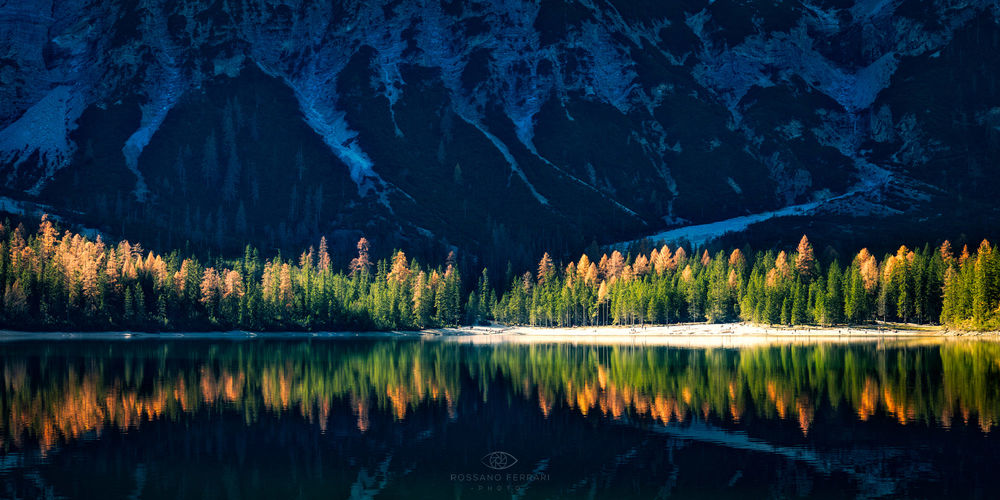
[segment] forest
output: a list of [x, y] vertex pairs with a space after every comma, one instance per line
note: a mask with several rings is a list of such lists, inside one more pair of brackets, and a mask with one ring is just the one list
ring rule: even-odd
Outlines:
[[464, 282], [453, 251], [439, 266], [424, 265], [397, 249], [386, 259], [374, 260], [367, 240], [362, 238], [347, 270], [333, 269], [325, 237], [292, 260], [279, 254], [267, 258], [248, 245], [241, 258], [201, 260], [176, 250], [163, 256], [124, 240], [115, 245], [58, 229], [51, 219], [43, 215], [36, 231], [28, 233], [23, 224], [0, 224], [0, 323], [4, 328], [30, 330], [229, 330], [275, 331], [354, 330], [410, 330], [496, 322], [509, 325], [558, 326], [631, 325], [695, 322], [747, 322], [772, 325], [820, 325], [865, 324], [881, 321], [944, 324], [957, 329], [996, 330], [1000, 324], [1000, 253], [985, 239], [973, 253], [965, 245], [959, 253], [949, 242], [914, 250], [904, 246], [880, 259], [863, 248], [848, 262], [820, 259], [805, 235], [793, 252], [769, 250], [748, 255], [750, 250], [688, 252], [681, 246], [623, 255], [618, 249], [595, 260], [586, 254], [563, 265], [544, 253], [535, 270], [511, 276], [498, 296], [485, 268], [476, 278]]

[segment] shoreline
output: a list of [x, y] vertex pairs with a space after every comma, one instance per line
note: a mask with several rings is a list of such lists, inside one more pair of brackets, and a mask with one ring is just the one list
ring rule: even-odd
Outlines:
[[629, 344], [701, 347], [735, 347], [779, 343], [820, 343], [879, 342], [883, 341], [935, 343], [951, 340], [1000, 340], [997, 332], [972, 332], [949, 330], [942, 326], [907, 324], [889, 324], [830, 327], [807, 326], [791, 327], [755, 325], [747, 323], [708, 324], [703, 322], [639, 327], [602, 326], [598, 327], [468, 327], [447, 330], [439, 335], [451, 341], [484, 344], [507, 342], [527, 343]]
[[484, 344], [508, 342], [523, 343], [561, 343], [731, 346], [797, 342], [862, 342], [886, 340], [899, 341], [958, 339], [1000, 340], [1000, 332], [983, 332], [950, 330], [942, 326], [891, 323], [874, 325], [829, 327], [809, 326], [790, 327], [757, 325], [746, 323], [684, 323], [666, 325], [573, 327], [487, 326], [430, 329], [415, 331], [322, 332], [261, 332], [239, 331], [191, 332], [140, 332], [118, 331], [94, 332], [35, 332], [0, 330], [0, 342], [39, 340], [199, 340], [299, 339], [400, 338], [450, 341]]

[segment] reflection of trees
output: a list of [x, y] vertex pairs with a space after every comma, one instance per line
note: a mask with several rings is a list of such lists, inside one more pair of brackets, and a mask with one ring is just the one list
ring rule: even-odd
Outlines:
[[0, 438], [20, 447], [24, 439], [38, 440], [45, 450], [59, 441], [111, 429], [132, 429], [144, 421], [199, 412], [239, 411], [249, 423], [263, 412], [295, 413], [325, 428], [333, 405], [350, 405], [359, 429], [365, 432], [372, 409], [403, 419], [420, 404], [440, 402], [454, 415], [464, 376], [480, 386], [477, 397], [488, 398], [491, 385], [502, 380], [513, 393], [535, 400], [545, 416], [559, 406], [587, 415], [598, 413], [609, 417], [643, 416], [664, 422], [713, 417], [737, 422], [750, 416], [797, 421], [803, 433], [809, 432], [819, 407], [847, 408], [862, 421], [883, 414], [903, 424], [937, 422], [948, 427], [956, 417], [989, 430], [1000, 415], [1000, 388], [994, 382], [1000, 375], [1000, 345], [984, 342], [954, 343], [918, 348], [881, 348], [871, 345], [765, 346], [740, 350], [509, 345], [481, 348], [434, 342], [309, 343], [251, 342], [226, 344], [61, 344], [45, 346], [8, 345], [1, 356], [3, 384], [0, 396]]
[[175, 419], [187, 412], [234, 410], [241, 411], [249, 423], [262, 412], [294, 412], [325, 428], [333, 403], [350, 404], [360, 429], [366, 430], [370, 405], [391, 412], [401, 420], [415, 406], [429, 400], [442, 401], [452, 412], [459, 393], [455, 350], [421, 348], [420, 344], [385, 342], [352, 349], [345, 346], [313, 346], [306, 344], [233, 344], [202, 349], [176, 344], [159, 345], [117, 344], [110, 348], [47, 347], [42, 361], [29, 350], [7, 349], [1, 356], [4, 393], [0, 397], [0, 435], [19, 446], [26, 436], [39, 441], [44, 451], [62, 438], [71, 439], [92, 432], [99, 434], [108, 427], [124, 430], [136, 427], [141, 421], [165, 417]]

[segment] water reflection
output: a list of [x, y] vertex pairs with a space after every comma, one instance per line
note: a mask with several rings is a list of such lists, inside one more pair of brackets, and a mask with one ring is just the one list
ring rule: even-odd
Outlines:
[[68, 343], [9, 345], [0, 356], [4, 386], [0, 402], [2, 442], [19, 448], [25, 439], [37, 440], [43, 449], [88, 433], [131, 429], [146, 421], [219, 407], [240, 411], [248, 423], [263, 411], [296, 413], [326, 429], [332, 404], [348, 404], [357, 418], [357, 429], [367, 431], [369, 411], [387, 411], [400, 421], [419, 404], [441, 402], [453, 417], [463, 374], [478, 382], [484, 403], [489, 401], [489, 386], [502, 376], [523, 399], [537, 401], [538, 409], [546, 417], [558, 403], [585, 416], [596, 412], [612, 418], [647, 417], [663, 423], [684, 422], [696, 415], [739, 423], [750, 414], [762, 419], [796, 419], [803, 435], [808, 434], [819, 406], [848, 407], [862, 422], [882, 413], [905, 425], [916, 422], [950, 427], [956, 420], [977, 425], [986, 433], [995, 425], [1000, 405], [1000, 345], [986, 342], [949, 343], [915, 348], [815, 345], [764, 346], [741, 349], [686, 349], [502, 344], [485, 348], [421, 341], [346, 343], [249, 341], [200, 344], [142, 342], [102, 344]]
[[[457, 434], [511, 434], [497, 427], [549, 420], [556, 429], [544, 432], [568, 432], [569, 422], [602, 421], [602, 426], [577, 431], [581, 452], [596, 454], [616, 425], [636, 429], [645, 441], [652, 431], [668, 437], [670, 443], [695, 441], [817, 465], [813, 472], [828, 476], [839, 470], [854, 478], [857, 466], [881, 468], [894, 457], [910, 464], [908, 475], [939, 466], [926, 457], [916, 459], [913, 436], [934, 440], [965, 439], [980, 447], [990, 436], [1000, 411], [1000, 345], [989, 342], [954, 342], [915, 346], [875, 344], [770, 345], [735, 349], [501, 344], [488, 346], [418, 340], [316, 341], [239, 341], [21, 342], [5, 344], [0, 352], [2, 387], [0, 398], [0, 442], [6, 470], [25, 466], [21, 454], [36, 449], [41, 461], [61, 447], [183, 422], [187, 429], [206, 422], [225, 422], [226, 432], [273, 427], [291, 417], [324, 434], [361, 436], [400, 457], [402, 441], [382, 442], [391, 433], [408, 432], [407, 444], [425, 440], [467, 454], [460, 442], [439, 442], [434, 433], [452, 426]], [[900, 492], [881, 475], [878, 481], [856, 481], [884, 492]], [[356, 444], [351, 460], [365, 462], [372, 446]], [[860, 444], [885, 447], [873, 456], [853, 452]], [[529, 443], [542, 432], [528, 427], [516, 439]], [[378, 461], [364, 470], [369, 476], [381, 468]], [[573, 485], [560, 485], [554, 492], [566, 495]], [[463, 463], [478, 463], [478, 456], [462, 456]], [[627, 450], [611, 461], [629, 462]], [[831, 468], [839, 460], [848, 464]]]

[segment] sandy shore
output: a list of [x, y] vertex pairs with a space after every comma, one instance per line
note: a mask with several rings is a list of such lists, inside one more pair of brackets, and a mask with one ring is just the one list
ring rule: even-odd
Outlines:
[[955, 331], [936, 326], [904, 324], [883, 324], [867, 326], [837, 327], [788, 327], [756, 325], [744, 323], [714, 324], [691, 323], [640, 327], [620, 327], [616, 326], [563, 328], [551, 327], [471, 327], [425, 331], [424, 335], [437, 335], [454, 341], [474, 343], [518, 342], [527, 343], [641, 344], [650, 345], [716, 346], [733, 347], [771, 343], [860, 342], [896, 341], [934, 343], [950, 339], [981, 338], [985, 340], [1000, 340], [997, 332], [988, 333]]
[[240, 340], [258, 338], [284, 339], [391, 338], [409, 338], [485, 344], [508, 342], [523, 343], [544, 343], [666, 345], [701, 347], [734, 347], [774, 343], [859, 342], [881, 342], [932, 343], [960, 339], [1000, 340], [1000, 332], [970, 332], [950, 330], [937, 326], [906, 324], [886, 324], [846, 327], [789, 327], [756, 325], [745, 323], [713, 324], [701, 323], [688, 323], [639, 327], [604, 326], [600, 327], [571, 327], [485, 326], [389, 332], [255, 332], [239, 331], [217, 332], [171, 332], [155, 333], [133, 332], [24, 332], [0, 330], [0, 341], [37, 340], [220, 339]]

